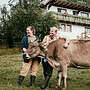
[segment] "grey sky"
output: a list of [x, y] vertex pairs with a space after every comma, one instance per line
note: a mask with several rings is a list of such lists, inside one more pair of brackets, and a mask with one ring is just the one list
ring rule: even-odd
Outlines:
[[10, 0], [0, 0], [0, 5], [4, 4], [8, 4], [8, 1]]
[[6, 5], [6, 6], [9, 11], [10, 6], [9, 8], [8, 3], [9, 0], [0, 0], [0, 7], [2, 7], [2, 5]]
[[[9, 9], [11, 7], [7, 4], [9, 3], [7, 2], [11, 0], [0, 0], [0, 7], [5, 4], [6, 4], [7, 9]], [[19, 0], [13, 0], [11, 1], [16, 1], [17, 2]], [[14, 2], [13, 4], [15, 4]]]

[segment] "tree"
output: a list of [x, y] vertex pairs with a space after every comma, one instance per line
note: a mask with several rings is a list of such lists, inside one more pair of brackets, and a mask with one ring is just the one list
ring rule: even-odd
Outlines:
[[[0, 41], [6, 41], [8, 45], [9, 44], [11, 44], [7, 42], [9, 42], [8, 37], [9, 36], [10, 38], [10, 35], [7, 34], [8, 30], [8, 22], [7, 24], [8, 20], [8, 16], [9, 16], [6, 6], [3, 6], [1, 9], [1, 25], [0, 23], [1, 29], [1, 33], [0, 31], [1, 38], [2, 40]], [[12, 39], [11, 37], [10, 41]]]
[[5, 21], [7, 22], [6, 29], [6, 36], [9, 48], [10, 47], [12, 47], [13, 43], [10, 43], [14, 41], [15, 42], [20, 42], [23, 36], [25, 35], [26, 27], [30, 25], [34, 27], [35, 27], [36, 31], [37, 31], [37, 35], [42, 34], [42, 38], [47, 34], [49, 33], [49, 29], [53, 24], [53, 26], [56, 25], [57, 21], [53, 18], [51, 14], [44, 14], [45, 10], [44, 10], [39, 7], [39, 2], [40, 4], [39, 0], [23, 0], [23, 4], [22, 2], [21, 5], [19, 1], [16, 5], [12, 5], [11, 9], [10, 10], [10, 15], [8, 16], [8, 20]]

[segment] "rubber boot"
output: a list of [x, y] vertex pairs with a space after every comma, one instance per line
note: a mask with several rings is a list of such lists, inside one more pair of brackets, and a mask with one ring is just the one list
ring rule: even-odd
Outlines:
[[21, 88], [22, 83], [25, 77], [20, 75], [18, 79], [18, 87]]
[[36, 76], [31, 76], [30, 79], [30, 81], [27, 87], [30, 87], [34, 85], [35, 83]]
[[50, 78], [50, 76], [46, 76], [44, 83], [41, 87], [41, 89], [46, 89], [48, 86]]

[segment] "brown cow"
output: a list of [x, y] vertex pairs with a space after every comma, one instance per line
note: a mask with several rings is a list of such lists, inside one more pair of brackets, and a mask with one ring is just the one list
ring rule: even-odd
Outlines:
[[[48, 52], [47, 58], [49, 63], [57, 70], [58, 70], [58, 79], [57, 87], [60, 87], [61, 78], [65, 79], [63, 81], [63, 90], [65, 90], [66, 86], [67, 71], [67, 67], [69, 66], [78, 67], [83, 68], [81, 67], [86, 67], [86, 68], [90, 67], [90, 40], [71, 40], [71, 41], [68, 47], [66, 48], [63, 47], [63, 45], [65, 42], [65, 40], [63, 39], [59, 39], [51, 43], [50, 44], [48, 47], [48, 49], [47, 54]], [[57, 68], [58, 66], [58, 69]]]

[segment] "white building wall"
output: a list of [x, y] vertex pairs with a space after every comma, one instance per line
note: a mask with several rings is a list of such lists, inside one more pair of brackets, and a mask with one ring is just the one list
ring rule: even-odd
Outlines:
[[73, 10], [69, 9], [67, 9], [67, 13], [73, 15]]
[[85, 26], [75, 25], [73, 25], [72, 28], [72, 33], [75, 39], [76, 38], [77, 40], [77, 37], [81, 37], [81, 34], [85, 32]]
[[71, 39], [77, 39], [79, 37], [80, 38], [82, 33], [86, 32], [85, 31], [85, 27], [83, 26], [76, 25], [72, 25], [72, 32], [66, 32], [58, 31], [57, 34], [59, 36]]
[[57, 12], [57, 7], [53, 6], [51, 6], [48, 11], [52, 11]]
[[79, 12], [78, 16], [81, 16], [81, 13]]
[[89, 19], [90, 17], [90, 12], [89, 14]]

